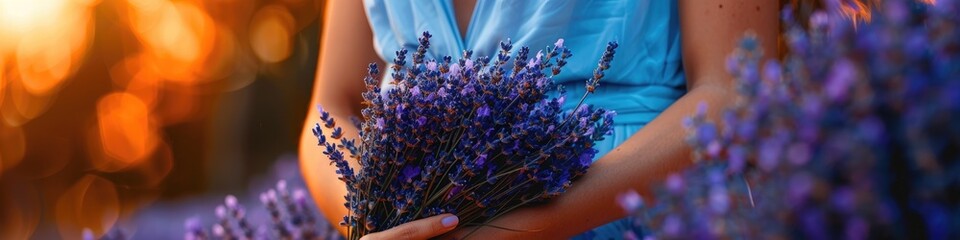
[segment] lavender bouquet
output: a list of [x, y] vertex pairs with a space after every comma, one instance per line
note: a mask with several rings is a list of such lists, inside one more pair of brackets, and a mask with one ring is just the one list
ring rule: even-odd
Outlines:
[[[885, 1], [873, 21], [859, 24], [847, 21], [839, 13], [827, 11], [814, 14], [807, 30], [794, 22], [788, 11], [784, 11], [788, 30], [785, 34], [791, 52], [782, 63], [774, 60], [763, 63], [757, 41], [748, 37], [730, 59], [728, 69], [737, 80], [743, 103], [724, 113], [722, 125], [707, 122], [702, 111], [686, 123], [693, 132], [689, 140], [696, 148], [698, 163], [692, 169], [670, 177], [656, 193], [657, 205], [641, 206], [636, 195], [624, 197], [625, 206], [634, 211], [637, 224], [649, 228], [645, 234], [656, 238], [731, 239], [874, 239], [879, 238], [960, 239], [960, 106], [960, 25], [960, 0], [938, 0], [935, 6], [902, 0]], [[628, 231], [626, 237], [635, 238], [640, 234]]]
[[[312, 130], [325, 154], [331, 159], [348, 190], [346, 206], [350, 212], [340, 224], [347, 226], [350, 239], [356, 239], [366, 234], [383, 230], [414, 220], [443, 213], [454, 213], [460, 217], [463, 226], [482, 226], [492, 219], [521, 206], [543, 201], [559, 195], [586, 171], [596, 152], [592, 145], [610, 132], [614, 112], [583, 105], [584, 98], [597, 87], [614, 55], [617, 43], [609, 43], [592, 78], [586, 81], [587, 92], [572, 111], [561, 109], [565, 99], [563, 88], [552, 81], [571, 55], [561, 39], [553, 46], [530, 56], [528, 47], [522, 47], [511, 57], [512, 43], [500, 42], [500, 51], [492, 62], [486, 57], [473, 59], [469, 50], [457, 62], [448, 56], [438, 59], [425, 59], [431, 35], [425, 32], [409, 66], [406, 61], [406, 49], [399, 50], [392, 66], [392, 89], [384, 90], [378, 85], [379, 69], [375, 64], [369, 65], [362, 113], [364, 121], [355, 123], [360, 130], [359, 143], [343, 137], [342, 130], [328, 113], [320, 109], [321, 120], [325, 128], [333, 130], [327, 138], [319, 124]], [[356, 173], [348, 163], [349, 159], [355, 159], [361, 168]]]

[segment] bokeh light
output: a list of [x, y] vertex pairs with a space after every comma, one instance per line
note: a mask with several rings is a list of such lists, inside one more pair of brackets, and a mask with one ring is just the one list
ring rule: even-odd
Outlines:
[[159, 140], [157, 125], [150, 115], [146, 104], [133, 94], [123, 93], [111, 93], [101, 98], [97, 105], [97, 112], [99, 135], [103, 150], [109, 158], [116, 161], [94, 162], [98, 170], [105, 171], [112, 171], [119, 170], [126, 166], [140, 162], [153, 152], [157, 145]]
[[244, 179], [265, 171], [278, 156], [295, 152], [315, 70], [319, 28], [318, 17], [322, 1], [259, 0], [252, 1], [150, 0], [0, 0], [0, 239], [76, 239], [86, 227], [99, 236], [110, 228], [138, 230], [123, 223], [151, 204], [199, 196], [208, 192], [244, 189]]
[[285, 59], [290, 55], [291, 47], [291, 37], [294, 25], [294, 19], [283, 7], [275, 6], [268, 6], [260, 9], [254, 16], [251, 25], [250, 40], [254, 52], [262, 61], [273, 63], [281, 61]]
[[6, 90], [5, 92], [6, 86], [6, 62], [3, 56], [2, 52], [0, 52], [0, 106], [3, 106], [3, 101], [5, 96]]
[[201, 79], [194, 76], [199, 69], [195, 68], [197, 64], [201, 63], [209, 52], [215, 39], [216, 27], [212, 20], [196, 4], [188, 2], [174, 2], [163, 0], [129, 0], [129, 12], [130, 26], [138, 39], [144, 44], [146, 55], [150, 60], [147, 66], [155, 73], [169, 80], [184, 84], [192, 84]]
[[[1, 82], [8, 82], [19, 87], [11, 87], [7, 88], [19, 97], [14, 99], [16, 112], [6, 107], [4, 114], [9, 123], [19, 125], [42, 114], [49, 105], [45, 104], [64, 84], [82, 63], [88, 48], [94, 29], [91, 23], [92, 9], [96, 2], [85, 1], [53, 0], [21, 1], [13, 0], [0, 0], [0, 57], [10, 62], [0, 62], [4, 70]], [[53, 18], [48, 16], [58, 16]]]
[[118, 220], [120, 207], [118, 195], [115, 185], [107, 179], [93, 175], [86, 175], [75, 183], [65, 192], [57, 200], [55, 212], [58, 224], [59, 231], [62, 238], [67, 239], [75, 238], [81, 235], [83, 228], [89, 228], [96, 234], [102, 235], [105, 231], [110, 229]]

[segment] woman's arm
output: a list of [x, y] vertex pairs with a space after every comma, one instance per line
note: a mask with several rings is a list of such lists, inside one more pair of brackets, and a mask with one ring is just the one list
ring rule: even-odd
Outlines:
[[[371, 62], [380, 62], [373, 48], [372, 34], [363, 9], [362, 1], [348, 0], [332, 0], [327, 3], [323, 22], [317, 73], [310, 105], [300, 141], [300, 159], [302, 174], [317, 205], [331, 224], [337, 225], [348, 212], [344, 206], [346, 191], [345, 184], [336, 177], [335, 166], [331, 166], [329, 158], [322, 154], [316, 137], [312, 135], [310, 129], [320, 120], [316, 106], [320, 105], [333, 116], [338, 126], [342, 127], [346, 138], [357, 138], [358, 131], [349, 120], [350, 116], [360, 116], [361, 94], [365, 88], [362, 78], [367, 75], [365, 66]], [[357, 170], [358, 164], [352, 163], [353, 168]], [[330, 133], [332, 129], [324, 129], [325, 133]], [[346, 228], [339, 227], [342, 234]]]
[[[624, 217], [626, 213], [616, 202], [616, 196], [632, 189], [649, 198], [653, 186], [669, 175], [691, 165], [691, 149], [684, 140], [686, 131], [681, 123], [683, 118], [693, 115], [699, 103], [705, 102], [709, 105], [708, 118], [719, 122], [719, 112], [733, 103], [735, 95], [731, 78], [725, 70], [725, 57], [732, 52], [746, 30], [753, 30], [764, 45], [766, 53], [776, 53], [775, 41], [779, 31], [779, 1], [761, 0], [679, 0], [679, 8], [684, 66], [689, 91], [647, 125], [618, 147], [594, 163], [588, 173], [574, 184], [569, 190], [550, 204], [518, 210], [494, 221], [493, 225], [516, 229], [531, 230], [535, 232], [523, 232], [499, 230], [494, 228], [482, 228], [475, 235], [493, 239], [512, 238], [551, 239], [571, 236]], [[466, 231], [460, 231], [455, 234], [462, 236]]]

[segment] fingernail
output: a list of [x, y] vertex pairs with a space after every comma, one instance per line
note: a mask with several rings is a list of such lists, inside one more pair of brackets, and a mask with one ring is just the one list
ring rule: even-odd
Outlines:
[[447, 217], [446, 217], [441, 220], [441, 224], [445, 227], [447, 227], [447, 228], [456, 226], [458, 224], [459, 220], [457, 216], [449, 216]]

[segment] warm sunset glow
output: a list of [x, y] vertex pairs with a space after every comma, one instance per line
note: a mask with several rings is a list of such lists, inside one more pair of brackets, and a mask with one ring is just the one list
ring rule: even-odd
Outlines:
[[[234, 123], [213, 132], [211, 126], [235, 119], [223, 116], [236, 110], [219, 111], [224, 101], [229, 108], [248, 107], [248, 103], [237, 104], [220, 100], [236, 101], [237, 97], [225, 98], [227, 94], [243, 91], [262, 76], [261, 65], [268, 63], [293, 65], [287, 59], [304, 46], [292, 44], [301, 30], [316, 20], [320, 4], [312, 1], [269, 0], [265, 2], [184, 0], [0, 0], [0, 239], [41, 239], [50, 238], [77, 239], [84, 228], [91, 228], [98, 237], [117, 223], [126, 221], [143, 207], [160, 198], [193, 194], [203, 189], [202, 176], [212, 171], [205, 167], [217, 157], [211, 146], [222, 137], [212, 135], [218, 131], [229, 131], [242, 125]], [[182, 180], [197, 178], [197, 183]]]

